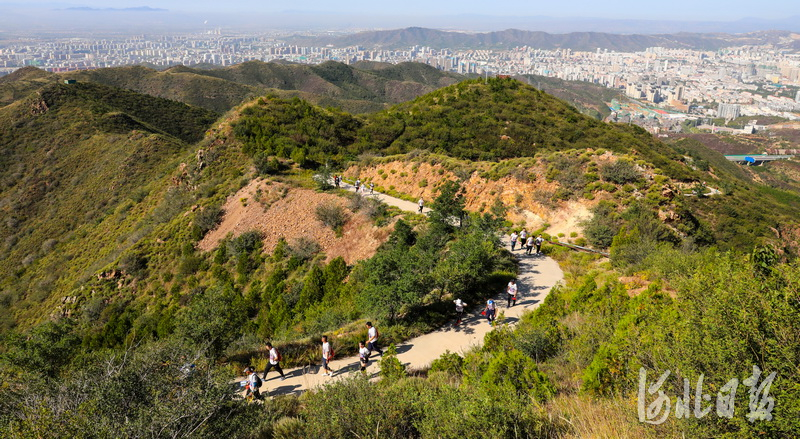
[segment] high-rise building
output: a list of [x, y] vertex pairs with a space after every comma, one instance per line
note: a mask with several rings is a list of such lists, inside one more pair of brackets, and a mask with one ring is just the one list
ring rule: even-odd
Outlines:
[[736, 119], [740, 114], [740, 106], [736, 104], [730, 104], [720, 103], [717, 110], [717, 116], [724, 119], [729, 120]]

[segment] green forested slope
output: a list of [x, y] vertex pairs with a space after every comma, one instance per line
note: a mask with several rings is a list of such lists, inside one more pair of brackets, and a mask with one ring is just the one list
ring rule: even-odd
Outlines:
[[[89, 84], [49, 85], [0, 110], [0, 208], [3, 214], [1, 267], [0, 431], [4, 437], [140, 436], [144, 430], [154, 437], [346, 437], [376, 434], [380, 437], [547, 437], [790, 437], [797, 429], [797, 245], [789, 239], [797, 228], [798, 195], [760, 185], [694, 143], [662, 144], [640, 129], [599, 123], [556, 99], [511, 79], [463, 82], [372, 115], [356, 116], [295, 99], [257, 98], [213, 126], [208, 111], [107, 86]], [[402, 365], [387, 354], [379, 385], [355, 378], [300, 398], [289, 396], [254, 405], [239, 400], [229, 384], [245, 364], [264, 365], [263, 339], [277, 341], [288, 365], [316, 364], [320, 334], [332, 334], [339, 354], [353, 353], [367, 319], [379, 322], [383, 342], [397, 341], [451, 322], [453, 296], [479, 304], [515, 276], [514, 259], [498, 245], [497, 231], [515, 228], [501, 219], [506, 206], [496, 203], [482, 214], [464, 215], [459, 182], [442, 183], [430, 217], [406, 215], [372, 258], [349, 266], [341, 259], [325, 260], [308, 240], [287, 239], [265, 254], [258, 231], [225, 238], [213, 252], [198, 252], [196, 244], [219, 220], [222, 202], [257, 175], [285, 185], [312, 186], [312, 175], [382, 154], [431, 150], [456, 163], [504, 160], [482, 176], [543, 179], [561, 190], [549, 205], [601, 196], [586, 235], [611, 253], [610, 259], [545, 247], [567, 273], [565, 286], [554, 290], [535, 314], [522, 319], [515, 331], [499, 326], [476, 351], [442, 356], [427, 373], [408, 378]], [[774, 422], [748, 423], [748, 392], [739, 387], [734, 418], [675, 419], [655, 428], [641, 423], [635, 415], [639, 367], [646, 367], [650, 380], [668, 368], [674, 373], [665, 386], [668, 396], [682, 396], [684, 376], [694, 384], [705, 373], [711, 395], [730, 378], [746, 379], [754, 365], [776, 373]], [[393, 214], [358, 198], [337, 214], [364, 208], [377, 225], [394, 221]], [[317, 66], [319, 76], [347, 87], [354, 82], [338, 65]], [[679, 184], [702, 186], [691, 192], [664, 195], [664, 189]], [[512, 171], [528, 162], [543, 166], [541, 175]], [[723, 188], [722, 194], [706, 197], [703, 182]], [[450, 223], [452, 214], [466, 218], [463, 228]], [[364, 405], [381, 401], [366, 415]], [[671, 223], [658, 215], [673, 212]]]
[[[0, 208], [3, 218], [0, 230], [3, 245], [0, 255], [0, 282], [7, 302], [23, 301], [33, 304], [49, 297], [52, 291], [69, 289], [73, 287], [62, 280], [79, 268], [85, 270], [104, 257], [109, 245], [115, 246], [120, 230], [108, 230], [108, 236], [99, 242], [84, 239], [87, 233], [114, 212], [124, 212], [132, 208], [152, 189], [155, 181], [163, 178], [177, 167], [176, 160], [189, 149], [189, 144], [198, 141], [215, 117], [210, 112], [176, 102], [94, 84], [50, 84], [32, 95], [0, 110]], [[72, 252], [65, 251], [71, 242]]]

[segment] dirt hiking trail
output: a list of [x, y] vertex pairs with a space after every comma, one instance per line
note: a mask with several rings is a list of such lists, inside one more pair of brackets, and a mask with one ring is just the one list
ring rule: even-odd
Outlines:
[[[493, 328], [480, 313], [485, 307], [485, 303], [468, 303], [465, 312], [465, 317], [460, 325], [455, 326], [451, 323], [438, 330], [409, 340], [396, 346], [399, 360], [409, 369], [418, 369], [425, 368], [447, 351], [462, 354], [473, 347], [481, 345], [485, 335]], [[563, 279], [563, 272], [554, 260], [543, 255], [525, 255], [523, 250], [518, 248], [513, 252], [519, 260], [519, 274], [517, 279], [518, 297], [516, 306], [508, 307], [505, 292], [485, 299], [493, 298], [497, 306], [497, 315], [503, 313], [507, 324], [514, 325], [525, 311], [533, 309], [541, 303], [552, 288]], [[298, 394], [306, 390], [358, 373], [360, 368], [358, 357], [337, 358], [329, 363], [334, 376], [322, 376], [321, 365], [289, 369], [285, 369], [286, 380], [281, 380], [278, 372], [270, 371], [260, 390], [263, 397], [290, 394]], [[363, 196], [373, 198], [406, 211], [418, 212], [418, 204], [376, 192], [370, 195], [368, 187]], [[379, 370], [378, 363], [380, 356], [374, 352], [367, 368], [367, 374], [372, 377], [377, 377]], [[510, 251], [510, 239], [506, 236], [502, 239], [505, 247]], [[353, 185], [342, 182], [340, 187], [354, 191]], [[384, 352], [388, 346], [382, 344], [379, 338], [378, 345]], [[429, 212], [429, 208], [424, 208], [423, 213]], [[261, 376], [262, 369], [256, 372]], [[336, 348], [334, 339], [332, 343]]]

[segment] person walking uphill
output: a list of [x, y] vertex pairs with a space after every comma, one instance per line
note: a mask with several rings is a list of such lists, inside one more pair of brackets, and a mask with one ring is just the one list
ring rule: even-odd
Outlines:
[[246, 392], [245, 397], [246, 398], [252, 395], [253, 398], [257, 400], [261, 400], [260, 388], [262, 384], [262, 380], [258, 376], [253, 366], [248, 366], [244, 371], [247, 375], [247, 388]]
[[487, 318], [489, 324], [492, 325], [495, 318], [496, 312], [496, 306], [493, 300], [489, 299], [487, 303], [486, 307], [484, 311]]
[[462, 321], [465, 307], [468, 305], [459, 298], [457, 298], [454, 302], [455, 306], [457, 319], [455, 325], [459, 325]]
[[527, 238], [525, 245], [526, 245], [526, 254], [532, 254], [532, 252], [534, 245], [534, 238], [532, 235]]
[[512, 279], [508, 284], [507, 289], [508, 302], [507, 306], [510, 307], [515, 305], [517, 300], [517, 295], [518, 289], [516, 284], [516, 280]]
[[284, 372], [280, 366], [280, 361], [283, 359], [277, 349], [269, 342], [265, 344], [269, 351], [269, 359], [263, 373], [263, 380], [267, 380], [267, 374], [273, 367], [280, 375], [282, 380], [286, 379]]
[[518, 240], [519, 235], [514, 231], [515, 232], [512, 232], [510, 236], [511, 250], [514, 251]]
[[327, 336], [322, 336], [321, 340], [322, 344], [321, 348], [322, 350], [322, 367], [325, 372], [321, 375], [326, 376], [332, 376], [333, 372], [329, 367], [329, 363], [333, 358], [334, 352], [329, 343]]
[[421, 198], [418, 201], [418, 205], [419, 207], [418, 212], [421, 214], [423, 212], [423, 208], [424, 202], [423, 198]]
[[368, 337], [366, 345], [371, 355], [373, 351], [377, 351], [382, 357], [383, 353], [377, 346], [377, 342], [379, 335], [377, 328], [374, 327], [371, 322], [367, 322], [366, 325], [368, 329]]
[[539, 254], [541, 253], [541, 247], [544, 241], [544, 240], [541, 234], [535, 239], [536, 253]]
[[370, 356], [370, 350], [365, 346], [364, 342], [359, 342], [359, 350], [358, 350], [360, 365], [360, 371], [366, 373], [366, 368], [367, 368]]

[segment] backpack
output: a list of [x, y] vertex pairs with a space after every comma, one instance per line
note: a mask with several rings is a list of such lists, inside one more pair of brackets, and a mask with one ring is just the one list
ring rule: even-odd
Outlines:
[[332, 346], [330, 346], [328, 360], [329, 360], [335, 357], [335, 352]]
[[282, 360], [282, 356], [280, 352], [276, 349], [275, 348], [276, 354], [276, 360], [277, 362], [281, 362]]
[[257, 373], [254, 373], [254, 377], [255, 377], [254, 381], [254, 385], [256, 389], [260, 388], [262, 385], [262, 380], [258, 375]]

